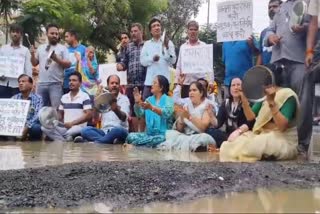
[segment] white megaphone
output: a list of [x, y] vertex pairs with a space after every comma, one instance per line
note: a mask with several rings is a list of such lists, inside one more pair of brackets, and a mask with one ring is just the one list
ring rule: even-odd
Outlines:
[[103, 92], [103, 93], [97, 96], [94, 100], [94, 107], [98, 112], [103, 113], [109, 112], [111, 109], [110, 103], [113, 98], [112, 92], [111, 94], [106, 87], [105, 89], [104, 87]]
[[45, 69], [48, 70], [52, 62], [53, 61], [51, 57], [53, 57], [51, 56], [55, 53], [54, 49], [53, 51], [50, 51], [47, 57], [46, 64], [45, 65]]
[[54, 108], [50, 107], [46, 107], [48, 106], [41, 108], [38, 114], [39, 119], [41, 126], [42, 126], [48, 129], [51, 129], [57, 126], [64, 126], [63, 123], [58, 120], [58, 114], [57, 112]]

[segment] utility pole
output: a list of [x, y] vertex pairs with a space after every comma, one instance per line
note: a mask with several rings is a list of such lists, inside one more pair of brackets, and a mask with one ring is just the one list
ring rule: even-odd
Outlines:
[[207, 28], [209, 28], [210, 16], [210, 0], [207, 0], [208, 6], [207, 19]]

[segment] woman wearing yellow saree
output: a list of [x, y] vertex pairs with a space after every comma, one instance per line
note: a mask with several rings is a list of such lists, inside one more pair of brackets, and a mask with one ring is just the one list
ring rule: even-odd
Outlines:
[[266, 99], [262, 102], [254, 104], [252, 108], [251, 108], [247, 99], [242, 93], [241, 97], [243, 110], [248, 121], [255, 121], [252, 131], [249, 131], [247, 126], [242, 126], [236, 130], [230, 135], [228, 140], [223, 143], [220, 149], [220, 161], [225, 162], [252, 162], [264, 159], [285, 160], [294, 159], [298, 153], [297, 148], [298, 144], [297, 127], [296, 129], [299, 109], [299, 103], [298, 98], [294, 91], [289, 88], [283, 88], [279, 87], [282, 83], [280, 70], [271, 69], [274, 75], [275, 85], [270, 85], [265, 88]]

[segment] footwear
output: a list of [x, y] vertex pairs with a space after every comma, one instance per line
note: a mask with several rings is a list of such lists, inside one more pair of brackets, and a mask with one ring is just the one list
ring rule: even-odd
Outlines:
[[74, 138], [73, 142], [76, 143], [80, 143], [84, 142], [84, 140], [82, 136], [78, 136]]

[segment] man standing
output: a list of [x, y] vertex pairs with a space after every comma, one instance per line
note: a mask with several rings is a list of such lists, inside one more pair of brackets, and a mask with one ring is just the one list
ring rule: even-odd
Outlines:
[[209, 84], [209, 85], [213, 85], [214, 80], [214, 76], [213, 71], [212, 71], [208, 73], [197, 73], [197, 71], [191, 74], [183, 74], [181, 61], [182, 55], [183, 50], [188, 47], [201, 46], [203, 46], [207, 44], [201, 41], [200, 41], [198, 37], [199, 33], [199, 24], [195, 21], [190, 21], [187, 26], [188, 41], [181, 46], [180, 49], [177, 65], [176, 67], [175, 82], [177, 85], [180, 76], [181, 74], [185, 75], [184, 82], [181, 89], [181, 97], [184, 98], [189, 97], [189, 91], [190, 83], [202, 78], [208, 80]]
[[[268, 28], [266, 28], [261, 32], [260, 37], [259, 47], [260, 49], [260, 53], [257, 58], [257, 65], [265, 65], [269, 64], [271, 59], [272, 53], [272, 47], [265, 47], [263, 42], [265, 38], [266, 33], [268, 30]], [[271, 21], [273, 20], [274, 16], [279, 10], [279, 8], [282, 2], [281, 0], [270, 0], [268, 6], [268, 14]]]
[[314, 116], [313, 120], [314, 124], [318, 124], [319, 126], [320, 118], [320, 114], [319, 116], [320, 110], [320, 99], [319, 95], [320, 75], [320, 43], [319, 24], [320, 4], [318, 0], [311, 0], [309, 4], [308, 13], [312, 16], [310, 21], [307, 39], [307, 48], [305, 58], [305, 63], [308, 69], [312, 69], [315, 86], [315, 93], [313, 111]]
[[86, 50], [86, 46], [83, 45], [79, 43], [79, 38], [78, 33], [74, 30], [69, 30], [65, 32], [65, 40], [69, 47], [68, 46], [69, 55], [69, 59], [71, 63], [71, 67], [65, 69], [64, 74], [64, 79], [63, 90], [64, 94], [68, 93], [69, 91], [69, 78], [72, 73], [75, 72], [77, 61], [75, 54], [76, 52], [80, 54], [82, 60], [83, 59], [85, 58]]
[[31, 141], [36, 140], [41, 140], [42, 134], [41, 127], [38, 116], [39, 111], [42, 107], [43, 105], [42, 98], [38, 95], [33, 92], [32, 93], [33, 85], [33, 78], [25, 74], [23, 74], [18, 77], [19, 91], [21, 92], [17, 94], [12, 97], [12, 99], [23, 100], [29, 100], [30, 102], [29, 113], [28, 111], [27, 119], [24, 130], [23, 131], [22, 140], [27, 140], [27, 139]]
[[236, 77], [243, 78], [246, 71], [250, 69], [253, 65], [253, 55], [259, 54], [259, 50], [255, 47], [255, 38], [252, 36], [245, 41], [239, 41], [223, 42], [223, 54], [222, 59], [225, 65], [225, 70], [226, 70], [225, 74], [224, 87], [224, 99], [229, 98], [229, 86], [232, 79]]
[[58, 141], [72, 141], [73, 137], [80, 134], [82, 129], [87, 126], [87, 122], [92, 119], [92, 107], [90, 99], [88, 94], [80, 90], [82, 82], [82, 75], [78, 72], [73, 72], [69, 78], [70, 92], [62, 96], [60, 105], [59, 110], [60, 120], [62, 123], [58, 124], [52, 129], [48, 129], [44, 127], [40, 127], [43, 131], [50, 139]]
[[116, 57], [116, 61], [117, 63], [121, 63], [123, 60], [125, 56], [124, 56], [128, 47], [129, 41], [130, 43], [129, 34], [126, 32], [122, 32], [120, 36], [120, 43], [118, 53]]
[[114, 99], [112, 99], [110, 104], [111, 110], [107, 112], [102, 114], [102, 129], [98, 129], [93, 127], [87, 127], [82, 130], [81, 134], [84, 139], [98, 143], [107, 144], [111, 144], [117, 141], [120, 141], [124, 143], [126, 138], [128, 134], [128, 118], [130, 110], [129, 107], [130, 104], [128, 98], [120, 93], [119, 94], [120, 86], [120, 78], [116, 75], [110, 75], [107, 80], [108, 89], [113, 95]]
[[[12, 24], [10, 27], [10, 33], [11, 43], [6, 45], [3, 45], [0, 50], [0, 55], [3, 56], [15, 57], [15, 58], [19, 59], [20, 62], [24, 64], [22, 73], [29, 75], [27, 76], [32, 76], [32, 67], [30, 59], [31, 57], [29, 50], [21, 44], [21, 39], [23, 34], [23, 30], [22, 27], [16, 24]], [[19, 93], [18, 83], [17, 78], [10, 77], [0, 74], [0, 98], [9, 98], [18, 93]]]
[[144, 85], [143, 95], [143, 99], [145, 99], [151, 95], [151, 86], [154, 79], [157, 75], [161, 75], [165, 76], [170, 83], [170, 72], [169, 67], [173, 65], [176, 61], [176, 57], [174, 45], [167, 37], [161, 39], [161, 22], [158, 18], [153, 18], [149, 23], [149, 30], [152, 36], [152, 39], [147, 41], [144, 45], [142, 49], [140, 58], [141, 64], [147, 68], [146, 79]]
[[58, 26], [54, 24], [49, 24], [46, 29], [49, 44], [44, 44], [39, 46], [36, 53], [34, 47], [31, 47], [31, 61], [34, 67], [39, 64], [39, 77], [37, 89], [37, 93], [43, 98], [44, 106], [51, 106], [55, 108], [59, 107], [61, 97], [63, 94], [63, 87], [62, 87], [64, 75], [64, 69], [69, 68], [71, 65], [68, 55], [69, 55], [68, 51], [66, 47], [58, 43], [59, 39], [59, 35]]
[[134, 114], [133, 108], [134, 104], [133, 90], [136, 86], [142, 92], [146, 74], [146, 67], [142, 66], [140, 62], [140, 55], [144, 44], [143, 37], [143, 26], [139, 23], [135, 23], [131, 25], [131, 41], [129, 44], [124, 56], [123, 61], [117, 64], [117, 70], [122, 71], [127, 70], [127, 74], [128, 82], [126, 89], [126, 94], [130, 100], [131, 114]]
[[305, 15], [301, 25], [289, 26], [290, 15], [294, 4], [297, 0], [290, 0], [281, 4], [279, 12], [275, 14], [274, 18], [265, 37], [265, 46], [273, 46], [272, 53], [271, 63], [274, 63], [276, 66], [284, 68], [282, 74], [284, 82], [282, 86], [291, 88], [298, 94], [301, 105], [300, 117], [298, 125], [299, 149], [307, 151], [309, 145], [312, 132], [312, 109], [314, 89], [313, 80], [311, 73], [306, 71], [304, 63], [305, 62], [306, 40], [306, 34], [308, 27], [309, 16]]

